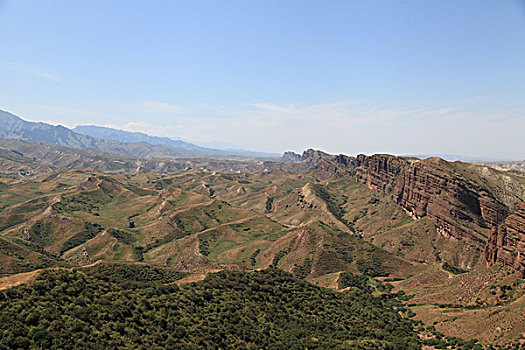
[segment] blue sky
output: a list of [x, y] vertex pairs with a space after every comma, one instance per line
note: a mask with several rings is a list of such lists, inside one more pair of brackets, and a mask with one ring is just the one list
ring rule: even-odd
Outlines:
[[525, 2], [520, 0], [448, 1], [286, 1], [74, 1], [0, 0], [0, 108], [30, 120], [51, 122], [72, 126], [79, 124], [109, 125], [120, 128], [200, 142], [216, 141], [235, 144], [248, 149], [276, 152], [317, 148], [333, 153], [456, 154], [486, 157], [525, 158]]

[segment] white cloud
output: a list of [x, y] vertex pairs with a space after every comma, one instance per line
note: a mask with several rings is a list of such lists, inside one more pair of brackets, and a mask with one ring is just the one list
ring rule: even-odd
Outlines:
[[155, 136], [163, 136], [172, 137], [173, 130], [179, 130], [184, 128], [184, 126], [180, 125], [158, 126], [154, 126], [143, 121], [132, 121], [122, 125], [108, 124], [101, 125], [102, 126], [115, 129], [133, 132], [139, 132]]
[[148, 124], [143, 121], [138, 121], [140, 122], [129, 122], [123, 125], [122, 128], [126, 130], [129, 129], [145, 129], [151, 126], [148, 125]]
[[68, 116], [72, 116], [79, 117], [77, 116], [88, 117], [93, 118], [100, 117], [101, 114], [96, 112], [86, 110], [67, 106], [43, 105], [32, 105], [32, 107], [42, 110], [53, 112], [58, 115], [67, 117]]
[[[155, 135], [182, 138], [187, 140], [209, 142], [215, 141], [235, 143], [245, 148], [273, 151], [280, 151], [284, 149], [294, 149], [299, 150], [303, 147], [318, 147], [330, 151], [345, 150], [352, 145], [370, 143], [365, 138], [375, 134], [392, 132], [391, 139], [404, 132], [408, 123], [420, 129], [437, 121], [449, 118], [464, 118], [463, 114], [455, 107], [439, 108], [383, 109], [373, 107], [362, 101], [349, 100], [312, 104], [279, 104], [264, 102], [249, 103], [235, 106], [201, 105], [190, 106], [183, 108], [184, 112], [179, 114], [172, 120], [163, 116], [153, 117], [147, 122], [131, 122], [115, 127], [131, 131], [139, 131]], [[164, 111], [174, 106], [166, 104], [161, 104]], [[176, 125], [164, 126], [168, 121]], [[149, 105], [156, 108], [160, 105], [156, 103]], [[135, 115], [143, 112], [135, 110]], [[386, 143], [379, 140], [373, 143]], [[174, 111], [182, 110], [178, 106]]]
[[156, 101], [146, 101], [141, 104], [146, 110], [150, 112], [163, 113], [174, 113], [178, 114], [183, 113], [187, 110], [186, 109], [178, 106], [172, 105], [168, 103]]
[[0, 59], [0, 67], [12, 70], [17, 71], [36, 76], [49, 81], [55, 82], [55, 83], [60, 81], [60, 78], [56, 75], [36, 67], [34, 67], [27, 65], [8, 61]]
[[[220, 106], [199, 106], [177, 119], [185, 128], [180, 136], [190, 140], [232, 142], [245, 148], [279, 152], [288, 149], [299, 151], [310, 147], [323, 149], [329, 152], [355, 154], [359, 152], [372, 153], [376, 152], [407, 153], [421, 151], [437, 153], [451, 145], [462, 144], [470, 154], [470, 144], [478, 144], [474, 130], [482, 130], [488, 121], [486, 114], [479, 114], [459, 106], [420, 107], [404, 108], [379, 108], [365, 102], [337, 101], [336, 102], [312, 104], [280, 104], [260, 102], [228, 107]], [[443, 142], [443, 139], [454, 135], [458, 142]]]
[[339, 102], [304, 105], [296, 105], [292, 104], [284, 105], [279, 105], [261, 102], [249, 104], [246, 106], [255, 108], [253, 111], [254, 115], [277, 118], [281, 120], [284, 118], [293, 119], [302, 118], [300, 119], [319, 120], [326, 120], [326, 118], [335, 118], [348, 117], [350, 112], [352, 111], [351, 107], [362, 103], [358, 101], [343, 101]]
[[47, 124], [50, 124], [56, 126], [63, 126], [67, 128], [72, 128], [73, 126], [66, 124], [62, 122], [58, 122], [53, 120], [43, 120], [45, 121], [40, 121]]
[[304, 126], [308, 125], [317, 126], [316, 131], [320, 126], [344, 128], [370, 124], [378, 124], [404, 122], [408, 119], [419, 120], [426, 120], [455, 115], [459, 115], [455, 107], [439, 108], [393, 109], [380, 109], [368, 106], [359, 101], [342, 101], [338, 102], [303, 105], [295, 105], [291, 104], [281, 105], [261, 102], [249, 104], [243, 107], [234, 108], [223, 111], [235, 119], [242, 118], [243, 123], [250, 122], [258, 126], [279, 127], [288, 127], [293, 124]]
[[[243, 148], [276, 152], [287, 150], [301, 151], [307, 148], [318, 148], [328, 152], [349, 154], [383, 152], [402, 154], [427, 153], [458, 153], [468, 155], [494, 155], [496, 142], [500, 145], [513, 143], [517, 145], [523, 144], [520, 131], [524, 128], [525, 118], [518, 111], [511, 113], [507, 111], [499, 113], [473, 109], [463, 105], [431, 107], [427, 106], [416, 106], [408, 108], [380, 108], [369, 102], [345, 101], [305, 104], [281, 104], [261, 102], [231, 106], [217, 105], [190, 105], [183, 108], [166, 103], [149, 101], [122, 105], [101, 114], [76, 108], [59, 106], [32, 106], [48, 113], [32, 113], [57, 124], [67, 125], [70, 120], [84, 120], [84, 124], [101, 124], [109, 122], [106, 126], [118, 129], [198, 142], [224, 142], [236, 144]], [[488, 130], [496, 132], [488, 136]]]

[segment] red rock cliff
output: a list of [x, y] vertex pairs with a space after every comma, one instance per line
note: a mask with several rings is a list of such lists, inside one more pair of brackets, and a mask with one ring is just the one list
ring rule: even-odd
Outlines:
[[[322, 157], [319, 153], [310, 152], [303, 154], [303, 160], [311, 160], [315, 158], [316, 169], [321, 177], [342, 176], [349, 176], [359, 182], [365, 183], [369, 188], [384, 191], [391, 194], [394, 200], [415, 218], [427, 217], [434, 222], [439, 233], [451, 239], [466, 240], [473, 245], [492, 253], [487, 253], [488, 262], [496, 261], [516, 268], [521, 271], [525, 267], [520, 263], [516, 263], [517, 258], [520, 262], [525, 252], [522, 239], [515, 238], [523, 234], [525, 222], [518, 212], [508, 217], [509, 210], [490, 193], [484, 186], [466, 177], [449, 163], [437, 158], [423, 160], [383, 155], [348, 157], [343, 155]], [[498, 229], [504, 221], [508, 232], [503, 236]], [[495, 239], [506, 241], [495, 248], [489, 248]], [[513, 232], [510, 238], [508, 231]], [[496, 239], [494, 232], [499, 233]], [[494, 254], [499, 257], [493, 259]]]
[[523, 276], [525, 279], [525, 202], [521, 202], [516, 205], [516, 210], [505, 219], [504, 223], [492, 229], [485, 253], [486, 258], [489, 265], [493, 265], [497, 263], [502, 263], [503, 265], [510, 266], [519, 271], [523, 271]]

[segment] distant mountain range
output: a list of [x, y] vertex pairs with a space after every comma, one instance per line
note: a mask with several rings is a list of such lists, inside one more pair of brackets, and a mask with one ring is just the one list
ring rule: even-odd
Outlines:
[[79, 125], [71, 130], [79, 134], [110, 141], [116, 141], [124, 143], [137, 143], [144, 142], [151, 145], [168, 147], [173, 148], [180, 148], [190, 150], [201, 150], [206, 148], [197, 146], [191, 143], [180, 140], [176, 140], [166, 137], [151, 136], [140, 132], [132, 132], [106, 127], [91, 125]]
[[241, 150], [224, 150], [202, 147], [180, 140], [175, 140], [165, 137], [158, 137], [136, 132], [131, 132], [104, 127], [88, 125], [75, 127], [73, 130], [60, 125], [55, 126], [46, 123], [25, 121], [13, 114], [0, 110], [0, 139], [12, 139], [26, 141], [42, 141], [57, 145], [81, 149], [92, 148], [107, 152], [112, 152], [134, 157], [145, 158], [193, 158], [197, 157], [210, 158], [269, 158], [280, 157], [274, 154]]
[[498, 158], [482, 157], [464, 156], [458, 155], [436, 154], [416, 154], [412, 155], [400, 155], [403, 157], [413, 157], [422, 159], [435, 158], [440, 158], [451, 162], [458, 161], [473, 163], [498, 162], [499, 161], [517, 161], [517, 159], [505, 158]]
[[[233, 159], [262, 158], [277, 160], [282, 155], [271, 153], [250, 151], [237, 148], [232, 144], [209, 143], [217, 148], [199, 146], [186, 141], [173, 139], [166, 137], [151, 136], [140, 132], [132, 132], [106, 127], [91, 125], [79, 125], [72, 129], [59, 125], [53, 125], [41, 122], [31, 122], [24, 120], [13, 114], [0, 110], [0, 139], [9, 139], [33, 142], [41, 141], [56, 145], [80, 149], [92, 148], [105, 152], [116, 153], [136, 158], [215, 158], [222, 159], [229, 158]], [[409, 154], [402, 157], [415, 157], [424, 159], [437, 157], [449, 161], [460, 161], [474, 163], [480, 163], [510, 161], [517, 161], [510, 159], [504, 159], [455, 155], [433, 154]], [[300, 159], [287, 159], [285, 153], [285, 161], [298, 160]]]

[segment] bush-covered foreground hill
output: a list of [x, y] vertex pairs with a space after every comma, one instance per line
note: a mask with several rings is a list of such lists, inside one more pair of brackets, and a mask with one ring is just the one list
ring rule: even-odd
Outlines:
[[420, 349], [419, 340], [410, 323], [392, 310], [384, 301], [371, 295], [367, 288], [353, 288], [343, 293], [314, 286], [278, 269], [248, 272], [228, 271], [208, 275], [205, 280], [181, 286], [137, 283], [106, 277], [93, 270], [49, 270], [42, 273], [33, 283], [9, 289], [0, 293], [0, 349], [31, 348], [80, 348], [84, 349], [127, 348], [236, 349]]

